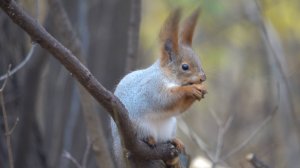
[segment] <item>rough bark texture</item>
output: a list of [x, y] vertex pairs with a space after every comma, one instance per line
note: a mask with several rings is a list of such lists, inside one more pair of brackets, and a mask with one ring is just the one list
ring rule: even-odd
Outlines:
[[109, 113], [116, 122], [118, 123], [120, 131], [125, 141], [125, 145], [135, 156], [139, 156], [139, 159], [144, 160], [157, 160], [159, 159], [168, 160], [172, 158], [178, 154], [178, 152], [172, 145], [168, 144], [158, 144], [155, 148], [151, 148], [146, 144], [136, 138], [136, 134], [130, 121], [127, 111], [122, 104], [113, 94], [103, 87], [85, 66], [73, 55], [71, 51], [66, 48], [59, 42], [54, 38], [42, 27], [38, 24], [29, 16], [17, 5], [15, 1], [0, 0], [0, 4], [1, 8], [6, 12], [11, 19], [28, 33], [34, 41], [38, 43], [42, 47], [48, 51], [65, 66], [65, 67], [87, 90]]

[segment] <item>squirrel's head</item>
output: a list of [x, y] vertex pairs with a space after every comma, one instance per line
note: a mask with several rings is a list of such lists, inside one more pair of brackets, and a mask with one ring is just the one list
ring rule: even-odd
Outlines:
[[165, 22], [164, 26], [161, 31], [160, 34], [161, 50], [160, 65], [164, 73], [173, 80], [182, 85], [201, 83], [206, 80], [206, 76], [203, 70], [198, 56], [191, 47], [192, 45], [192, 40], [200, 9], [198, 9], [195, 11], [184, 21], [182, 29], [179, 36], [179, 30], [178, 26], [180, 18], [180, 9], [175, 9], [171, 14]]

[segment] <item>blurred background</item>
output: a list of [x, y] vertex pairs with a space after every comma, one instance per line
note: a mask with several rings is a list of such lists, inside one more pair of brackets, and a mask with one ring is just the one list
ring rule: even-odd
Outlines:
[[[179, 117], [178, 136], [185, 144], [187, 153], [191, 156], [191, 167], [195, 168], [216, 166], [223, 167], [252, 167], [245, 157], [250, 153], [255, 154], [257, 158], [270, 167], [289, 168], [297, 168], [300, 164], [300, 85], [300, 21], [300, 0], [183, 0], [148, 0], [65, 0], [61, 1], [51, 0], [18, 0], [19, 4], [28, 12], [55, 37], [81, 58], [92, 72], [106, 88], [112, 91], [123, 76], [132, 70], [145, 68], [153, 63], [159, 56], [158, 36], [161, 25], [172, 9], [179, 6], [183, 8], [183, 17], [188, 16], [195, 9], [200, 6], [202, 10], [195, 32], [193, 48], [198, 53], [207, 76], [206, 84], [209, 94], [200, 102], [196, 102], [188, 112]], [[4, 91], [4, 103], [8, 117], [8, 125], [12, 128], [19, 119], [11, 136], [15, 168], [71, 168], [76, 167], [69, 158], [69, 154], [80, 163], [86, 163], [87, 167], [97, 167], [95, 154], [91, 151], [85, 156], [91, 137], [87, 138], [87, 119], [83, 112], [82, 104], [85, 100], [71, 74], [46, 51], [31, 43], [29, 36], [25, 33], [8, 18], [1, 9], [0, 14], [0, 76], [5, 75], [10, 63], [13, 69], [27, 58], [26, 64], [16, 73], [10, 77]], [[105, 140], [109, 150], [111, 137], [108, 115], [95, 101], [90, 110], [99, 116], [99, 134]], [[1, 108], [0, 119], [0, 167], [8, 168], [8, 159], [3, 112]], [[68, 26], [57, 4], [61, 4], [67, 12], [73, 33], [67, 32]]]

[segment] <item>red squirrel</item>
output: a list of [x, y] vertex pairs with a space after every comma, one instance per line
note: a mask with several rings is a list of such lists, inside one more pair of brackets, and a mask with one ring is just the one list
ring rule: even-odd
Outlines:
[[[165, 22], [159, 35], [161, 50], [159, 59], [148, 68], [134, 71], [125, 76], [118, 84], [114, 93], [120, 100], [124, 104], [135, 127], [137, 132], [137, 138], [143, 140], [150, 145], [154, 145], [157, 143], [161, 143], [169, 141], [175, 145], [181, 152], [184, 148], [184, 145], [179, 139], [175, 138], [176, 130], [176, 117], [185, 111], [197, 100], [202, 99], [207, 92], [203, 84], [206, 79], [206, 76], [201, 65], [198, 55], [191, 49], [193, 35], [199, 13], [199, 9], [193, 12], [185, 21], [179, 35], [180, 9], [175, 9], [170, 15]], [[114, 141], [114, 149], [117, 159], [122, 155], [122, 150], [117, 129], [112, 120], [112, 126]]]

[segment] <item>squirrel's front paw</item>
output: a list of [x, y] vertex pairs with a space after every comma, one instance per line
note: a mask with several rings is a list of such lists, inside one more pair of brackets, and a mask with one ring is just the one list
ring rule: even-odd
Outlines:
[[176, 149], [180, 151], [182, 153], [186, 152], [185, 151], [185, 147], [183, 143], [180, 139], [176, 138], [173, 139], [169, 142], [174, 145]]
[[194, 84], [187, 86], [190, 87], [189, 89], [191, 96], [192, 96], [196, 99], [199, 100], [203, 98], [204, 98], [204, 96], [207, 92], [206, 87], [205, 89], [204, 85], [200, 84]]

